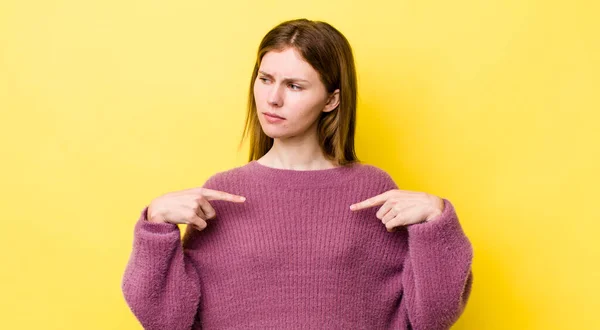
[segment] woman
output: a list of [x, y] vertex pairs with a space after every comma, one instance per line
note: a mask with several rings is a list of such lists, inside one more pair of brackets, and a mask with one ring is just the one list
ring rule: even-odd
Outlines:
[[[452, 204], [447, 200], [427, 193], [399, 190], [389, 174], [376, 166], [359, 163], [354, 152], [354, 134], [356, 111], [356, 76], [351, 48], [344, 36], [327, 23], [299, 19], [282, 23], [271, 30], [261, 42], [252, 76], [244, 135], [251, 138], [250, 160], [247, 164], [211, 176], [202, 187], [169, 193], [156, 198], [143, 210], [135, 228], [133, 249], [122, 282], [123, 297], [145, 329], [447, 329], [457, 320], [466, 305], [471, 290], [473, 249], [462, 229]], [[188, 224], [182, 240], [177, 224]]]

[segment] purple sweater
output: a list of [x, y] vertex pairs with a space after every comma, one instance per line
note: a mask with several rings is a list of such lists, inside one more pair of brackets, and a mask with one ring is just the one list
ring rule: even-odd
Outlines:
[[446, 199], [443, 213], [431, 222], [410, 225], [390, 234], [376, 214], [380, 206], [356, 211], [349, 210], [349, 205], [398, 187], [388, 173], [378, 167], [360, 163], [345, 167], [303, 171], [271, 168], [252, 160], [245, 165], [215, 174], [206, 181], [203, 187], [245, 196], [246, 202], [210, 201], [217, 215], [208, 221], [208, 227], [199, 232], [188, 225], [182, 238], [177, 224], [147, 222], [145, 207], [135, 225], [132, 251], [122, 281], [122, 290], [127, 304], [145, 329], [175, 330], [184, 329], [412, 329], [419, 330], [448, 329], [461, 315], [469, 298], [473, 277], [471, 268], [473, 249], [460, 224], [452, 204]]

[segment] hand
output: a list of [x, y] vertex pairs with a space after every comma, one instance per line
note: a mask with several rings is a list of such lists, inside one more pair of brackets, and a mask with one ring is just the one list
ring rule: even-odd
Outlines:
[[378, 211], [376, 215], [385, 225], [388, 232], [393, 232], [397, 230], [399, 226], [405, 226], [430, 221], [442, 213], [444, 207], [444, 203], [443, 199], [437, 196], [421, 192], [415, 192], [396, 189], [393, 189], [350, 206], [350, 209], [354, 211], [384, 204]]
[[199, 230], [204, 230], [207, 226], [206, 220], [216, 217], [216, 213], [214, 209], [208, 201], [213, 200], [220, 200], [241, 203], [245, 201], [245, 197], [239, 196], [216, 190], [204, 188], [193, 188], [186, 190], [168, 193], [153, 200], [148, 207], [148, 221], [156, 223], [188, 224]]

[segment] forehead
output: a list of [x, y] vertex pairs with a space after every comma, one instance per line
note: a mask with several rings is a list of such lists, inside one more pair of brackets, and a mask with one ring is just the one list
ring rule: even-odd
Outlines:
[[276, 77], [290, 77], [311, 80], [318, 79], [318, 74], [310, 64], [304, 60], [295, 48], [288, 48], [282, 51], [270, 51], [263, 56], [260, 66], [260, 70], [270, 74]]

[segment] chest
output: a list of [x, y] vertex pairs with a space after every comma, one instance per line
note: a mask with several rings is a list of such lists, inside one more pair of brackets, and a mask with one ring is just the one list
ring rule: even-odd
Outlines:
[[216, 274], [231, 271], [246, 271], [251, 268], [259, 273], [272, 273], [293, 272], [302, 269], [308, 269], [314, 272], [334, 272], [345, 269], [352, 269], [356, 271], [379, 271], [384, 272], [398, 268], [407, 237], [402, 232], [388, 233], [383, 225], [375, 215], [376, 209], [354, 212], [344, 207], [333, 207], [327, 208], [325, 204], [310, 208], [296, 208], [294, 213], [285, 209], [271, 208], [269, 212], [241, 208], [220, 210], [219, 215], [208, 227], [197, 235], [191, 246], [201, 270], [206, 273]]

